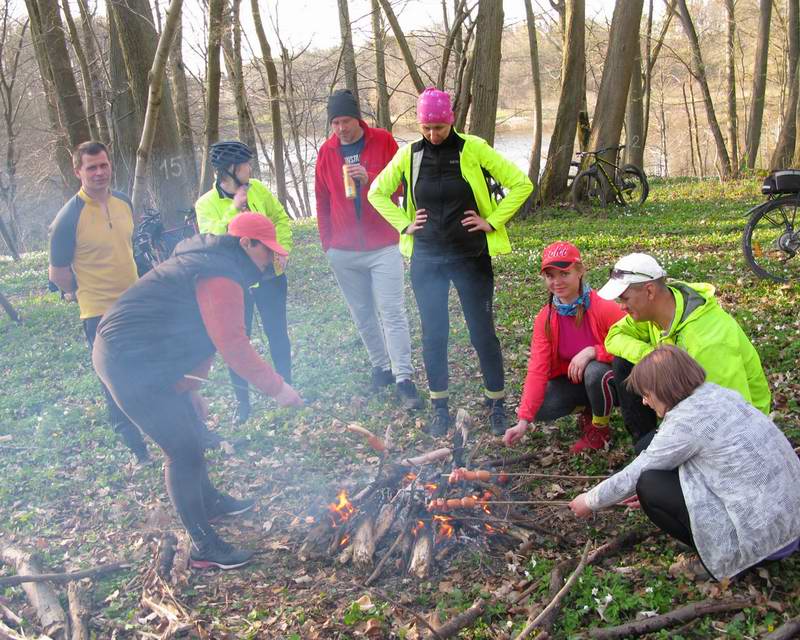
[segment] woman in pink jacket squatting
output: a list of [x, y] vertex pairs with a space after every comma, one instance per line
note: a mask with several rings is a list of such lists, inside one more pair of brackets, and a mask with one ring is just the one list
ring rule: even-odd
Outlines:
[[535, 318], [527, 373], [520, 405], [517, 412], [519, 423], [506, 431], [503, 440], [508, 447], [518, 443], [533, 422], [551, 421], [582, 409], [577, 421], [583, 435], [569, 450], [575, 455], [586, 449], [600, 450], [610, 441], [609, 418], [614, 402], [612, 356], [604, 349], [604, 342], [610, 327], [625, 315], [615, 302], [602, 299], [584, 282], [585, 270], [579, 250], [569, 242], [556, 242], [545, 248], [542, 255], [541, 274], [549, 295], [548, 301]]

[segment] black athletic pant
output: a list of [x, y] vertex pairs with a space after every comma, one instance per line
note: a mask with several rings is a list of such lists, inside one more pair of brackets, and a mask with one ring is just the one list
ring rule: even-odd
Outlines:
[[[101, 384], [106, 403], [109, 420], [113, 429], [122, 439], [128, 448], [139, 458], [146, 457], [147, 453], [146, 445], [139, 430], [120, 409], [106, 387], [101, 380]], [[93, 349], [97, 327], [103, 316], [97, 316], [83, 320], [83, 328], [89, 346], [90, 356]]]
[[[264, 331], [268, 341], [270, 353], [274, 368], [285, 380], [288, 385], [292, 382], [292, 369], [291, 348], [287, 323], [287, 298], [288, 286], [286, 274], [274, 278], [262, 280], [258, 286], [245, 292], [245, 324], [248, 337], [252, 333], [254, 306], [258, 309]], [[248, 382], [229, 368], [230, 377], [237, 399], [245, 402], [249, 399]]]
[[208, 475], [200, 434], [204, 427], [191, 402], [188, 392], [177, 393], [171, 385], [158, 384], [148, 380], [146, 363], [121, 362], [109, 354], [102, 338], [98, 338], [93, 354], [93, 360], [96, 371], [119, 406], [135, 425], [154, 440], [163, 450], [166, 458], [165, 477], [168, 494], [185, 528], [196, 543], [201, 541], [212, 532], [205, 509], [222, 495], [213, 487]]
[[454, 285], [459, 297], [472, 344], [477, 353], [486, 391], [501, 394], [504, 390], [504, 373], [502, 353], [499, 340], [496, 335], [493, 311], [494, 278], [490, 255], [486, 254], [475, 258], [465, 258], [443, 263], [412, 258], [410, 270], [411, 282], [420, 315], [423, 338], [423, 358], [432, 397], [446, 397], [448, 386], [448, 356], [449, 322], [448, 301], [450, 282]]
[[624, 424], [631, 436], [635, 446], [646, 435], [657, 430], [657, 415], [653, 410], [642, 403], [642, 397], [628, 390], [625, 383], [634, 365], [625, 359], [614, 357], [612, 363], [612, 369], [621, 412]]

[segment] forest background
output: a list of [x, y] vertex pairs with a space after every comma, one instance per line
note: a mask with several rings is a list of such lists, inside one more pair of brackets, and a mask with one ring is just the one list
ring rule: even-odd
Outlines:
[[[69, 165], [68, 148], [89, 137], [112, 143], [117, 188], [130, 193], [148, 105], [148, 75], [163, 60], [165, 74], [145, 162], [136, 204], [161, 209], [168, 223], [175, 223], [211, 181], [204, 150], [217, 139], [240, 138], [259, 150], [259, 172], [296, 219], [314, 214], [313, 173], [317, 149], [326, 137], [325, 100], [332, 89], [343, 85], [358, 91], [366, 119], [392, 130], [401, 142], [414, 136], [414, 101], [420, 88], [434, 84], [453, 92], [459, 127], [492, 140], [542, 183], [535, 204], [563, 199], [573, 150], [621, 141], [627, 144], [626, 159], [643, 167], [649, 176], [730, 177], [775, 166], [790, 166], [794, 153], [797, 110], [798, 0], [592, 1], [404, 0], [331, 0], [318, 12], [309, 5], [235, 0], [175, 0], [170, 4], [152, 0], [2, 0], [0, 23], [0, 222], [4, 238], [17, 252], [44, 247], [48, 222], [78, 186]], [[338, 18], [339, 41], [314, 31], [328, 14]], [[164, 30], [173, 33], [160, 61], [155, 54]], [[307, 36], [296, 21], [309, 13]]]

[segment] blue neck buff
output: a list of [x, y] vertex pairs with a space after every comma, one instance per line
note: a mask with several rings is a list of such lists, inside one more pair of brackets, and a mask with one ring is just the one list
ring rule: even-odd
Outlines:
[[568, 304], [561, 302], [559, 298], [554, 296], [553, 300], [553, 304], [558, 314], [564, 316], [576, 316], [578, 306], [583, 306], [584, 310], [588, 310], [590, 303], [590, 295], [591, 289], [588, 284], [584, 283], [583, 285], [582, 294], [572, 303]]

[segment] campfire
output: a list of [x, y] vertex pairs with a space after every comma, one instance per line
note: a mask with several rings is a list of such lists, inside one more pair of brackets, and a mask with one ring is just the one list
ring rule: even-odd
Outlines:
[[469, 438], [470, 416], [463, 410], [458, 411], [451, 446], [434, 450], [411, 458], [391, 459], [392, 447], [390, 430], [382, 439], [355, 423], [347, 429], [364, 439], [381, 457], [377, 473], [373, 480], [350, 495], [344, 488], [338, 492], [335, 500], [319, 511], [300, 551], [301, 558], [334, 558], [341, 564], [351, 564], [361, 571], [373, 570], [366, 583], [373, 583], [391, 560], [397, 569], [422, 579], [457, 548], [485, 548], [489, 543], [500, 545], [502, 540], [515, 544], [524, 543], [537, 528], [533, 515], [518, 508], [534, 501], [515, 500], [508, 486], [509, 474], [485, 469], [469, 469], [464, 450]]

